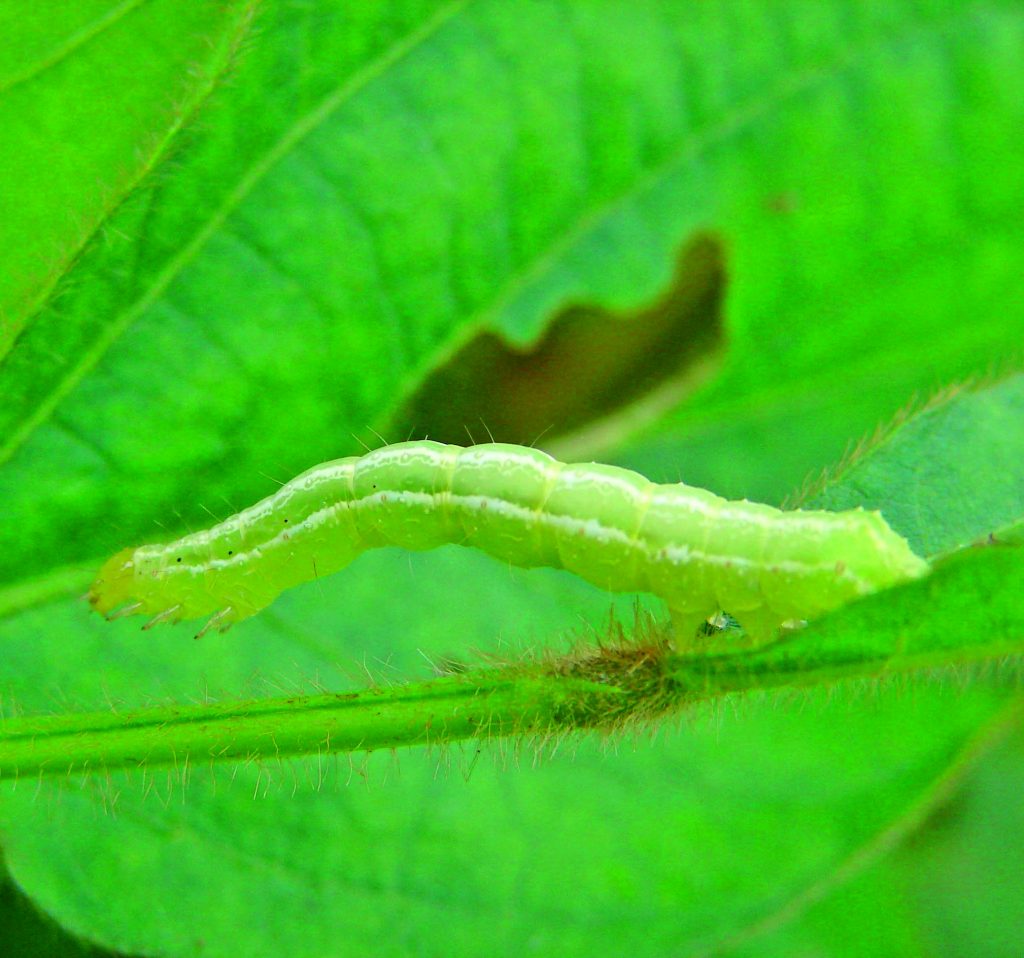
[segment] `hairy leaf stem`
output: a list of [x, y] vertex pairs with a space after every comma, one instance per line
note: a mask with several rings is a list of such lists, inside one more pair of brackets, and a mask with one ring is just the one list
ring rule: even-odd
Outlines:
[[0, 722], [0, 779], [164, 766], [183, 767], [215, 761], [260, 761], [293, 755], [355, 752], [521, 736], [545, 740], [588, 729], [610, 731], [644, 727], [693, 703], [751, 689], [831, 683], [844, 678], [876, 678], [887, 673], [918, 670], [1024, 653], [1024, 636], [1013, 643], [1000, 639], [965, 648], [833, 648], [801, 633], [760, 648], [713, 654], [683, 654], [673, 650], [664, 627], [640, 622], [635, 637], [626, 639], [618, 628], [614, 641], [577, 648], [567, 654], [465, 671], [424, 682], [352, 692], [233, 702], [154, 707], [123, 711], [17, 717]]
[[11, 718], [0, 723], [0, 778], [6, 778], [228, 760], [272, 759], [277, 756], [384, 749], [404, 746], [441, 744], [471, 738], [488, 738], [582, 727], [622, 711], [629, 690], [582, 676], [554, 674], [550, 666], [488, 668], [404, 686], [373, 688], [358, 692], [104, 712]]

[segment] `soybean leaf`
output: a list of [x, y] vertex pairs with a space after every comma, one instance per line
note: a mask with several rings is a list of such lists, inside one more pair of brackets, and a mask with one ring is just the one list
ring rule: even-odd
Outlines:
[[[698, 227], [718, 230], [732, 252], [726, 319], [730, 347], [723, 376], [615, 454], [661, 480], [683, 478], [724, 493], [776, 498], [919, 390], [982, 370], [1020, 344], [1019, 247], [1020, 7], [1014, 3], [791, 3], [770, 12], [724, 2], [689, 9], [653, 2], [412, 4], [338, 11], [334, 4], [266, 7], [242, 55], [152, 189], [131, 193], [111, 220], [108, 239], [85, 250], [0, 369], [2, 415], [0, 692], [26, 712], [243, 696], [261, 674], [276, 688], [358, 688], [357, 661], [382, 680], [425, 674], [421, 654], [454, 656], [502, 640], [546, 643], [582, 618], [602, 621], [609, 599], [556, 573], [513, 573], [453, 549], [426, 556], [369, 555], [342, 577], [297, 592], [236, 634], [195, 645], [173, 629], [141, 640], [133, 628], [92, 621], [70, 596], [78, 573], [110, 550], [229, 513], [306, 465], [359, 448], [349, 433], [386, 420], [457, 344], [483, 325], [525, 342], [573, 300], [624, 311], [652, 300], [669, 279], [675, 254]], [[916, 810], [960, 761], [1006, 719], [1006, 692], [981, 681], [966, 688], [885, 689], [859, 698], [841, 690], [788, 700], [766, 692], [651, 742], [624, 743], [615, 756], [593, 740], [534, 767], [498, 750], [372, 759], [370, 790], [350, 786], [348, 765], [314, 760], [238, 769], [232, 776], [193, 768], [159, 780], [144, 771], [88, 784], [4, 785], [0, 819], [10, 873], [32, 898], [72, 931], [115, 948], [157, 954], [215, 954], [371, 952], [500, 953], [700, 953], [779, 913]], [[57, 327], [83, 331], [48, 355]], [[605, 429], [609, 452], [636, 427]]]

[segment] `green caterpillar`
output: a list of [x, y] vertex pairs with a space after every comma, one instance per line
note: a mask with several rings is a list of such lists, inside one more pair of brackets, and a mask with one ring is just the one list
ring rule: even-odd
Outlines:
[[88, 596], [101, 614], [154, 616], [147, 625], [212, 615], [202, 630], [225, 628], [262, 610], [287, 588], [341, 569], [366, 550], [391, 544], [420, 551], [449, 543], [470, 545], [515, 565], [561, 567], [609, 591], [649, 591], [667, 602], [679, 639], [690, 639], [701, 622], [722, 609], [735, 617], [754, 640], [764, 640], [785, 620], [813, 617], [869, 592], [924, 575], [930, 568], [876, 511], [782, 511], [763, 504], [727, 501], [707, 491], [681, 484], [658, 485], [626, 469], [597, 464], [565, 465], [537, 449], [501, 444], [461, 447], [424, 440], [391, 445], [362, 456], [328, 462], [304, 472], [269, 497], [208, 529], [163, 545], [147, 545], [119, 552], [103, 566]]

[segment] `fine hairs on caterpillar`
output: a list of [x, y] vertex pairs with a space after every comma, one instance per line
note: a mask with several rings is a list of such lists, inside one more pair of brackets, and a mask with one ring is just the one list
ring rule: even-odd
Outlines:
[[754, 641], [764, 640], [786, 620], [814, 617], [865, 594], [927, 574], [929, 567], [876, 511], [784, 511], [758, 503], [729, 501], [701, 489], [680, 484], [654, 484], [635, 472], [601, 464], [563, 464], [537, 449], [494, 443], [463, 447], [421, 440], [387, 446], [366, 455], [327, 462], [302, 473], [272, 495], [216, 525], [167, 544], [125, 549], [104, 564], [88, 595], [95, 609], [112, 617], [145, 613], [153, 624], [211, 616], [200, 632], [223, 630], [267, 607], [284, 589], [338, 571], [368, 549], [391, 545], [422, 551], [451, 542], [474, 547], [517, 566], [560, 567], [610, 591], [647, 591], [663, 599], [671, 612], [678, 642], [687, 643], [704, 620], [722, 610], [735, 617]]

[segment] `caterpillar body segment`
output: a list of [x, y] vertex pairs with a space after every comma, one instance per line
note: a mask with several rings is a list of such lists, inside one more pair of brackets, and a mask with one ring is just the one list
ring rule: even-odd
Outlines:
[[103, 614], [145, 614], [161, 622], [213, 616], [207, 627], [225, 628], [260, 611], [291, 586], [338, 571], [368, 549], [389, 545], [422, 551], [448, 543], [472, 546], [515, 565], [560, 567], [610, 591], [648, 591], [664, 599], [685, 642], [701, 622], [722, 609], [737, 618], [754, 640], [764, 639], [785, 620], [813, 617], [859, 596], [925, 574], [929, 567], [876, 511], [782, 511], [763, 504], [730, 501], [686, 484], [658, 485], [629, 470], [598, 464], [564, 465], [539, 450], [499, 443], [462, 447], [421, 440], [388, 446], [365, 455], [327, 462], [302, 473], [272, 495], [211, 528], [163, 545], [147, 545], [119, 553], [104, 565], [90, 591], [91, 604]]

